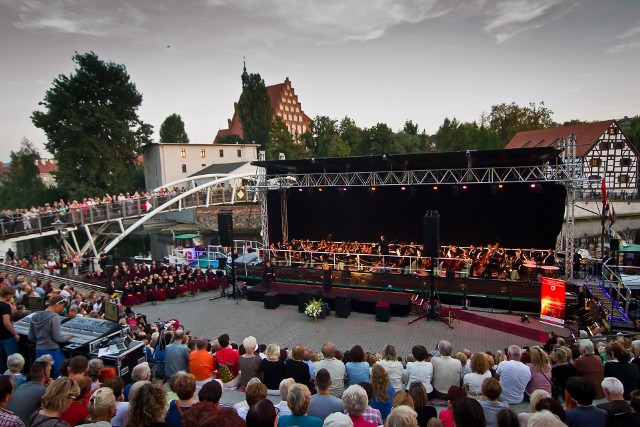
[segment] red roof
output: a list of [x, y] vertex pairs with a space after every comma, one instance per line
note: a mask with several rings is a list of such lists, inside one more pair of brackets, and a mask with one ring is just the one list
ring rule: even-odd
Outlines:
[[57, 164], [53, 161], [49, 159], [40, 159], [36, 161], [37, 167], [38, 165], [39, 174], [51, 174], [57, 172], [58, 172], [59, 169]]
[[525, 131], [517, 133], [506, 146], [507, 149], [518, 148], [523, 148], [544, 147], [553, 146], [557, 148], [559, 138], [567, 139], [570, 133], [574, 133], [577, 145], [576, 150], [576, 154], [579, 158], [585, 156], [594, 146], [600, 138], [615, 121], [613, 120], [604, 121], [582, 124], [570, 125], [566, 126], [529, 131]]

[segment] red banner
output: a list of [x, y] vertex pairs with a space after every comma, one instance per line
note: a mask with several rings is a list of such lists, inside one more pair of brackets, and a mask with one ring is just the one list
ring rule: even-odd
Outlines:
[[565, 281], [546, 277], [542, 277], [541, 284], [541, 302], [540, 321], [552, 325], [562, 327], [564, 326], [565, 311], [566, 283]]

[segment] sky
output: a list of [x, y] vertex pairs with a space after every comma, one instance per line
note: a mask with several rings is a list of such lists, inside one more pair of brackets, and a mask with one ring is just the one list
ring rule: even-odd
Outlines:
[[44, 157], [52, 157], [45, 151], [46, 135], [32, 124], [30, 117], [58, 75], [74, 73], [73, 53], [95, 52], [102, 60], [123, 64], [144, 98], [138, 115], [154, 127], [154, 142], [158, 142], [158, 131], [165, 118], [174, 112], [182, 116], [191, 143], [211, 143], [219, 129], [225, 129], [241, 90], [243, 59], [249, 73], [259, 73], [268, 85], [282, 83], [288, 76], [307, 116], [325, 115], [338, 120], [348, 115], [360, 128], [385, 123], [398, 132], [408, 118], [429, 134], [435, 133], [446, 117], [475, 122], [495, 104], [515, 102], [520, 105], [543, 102], [558, 123], [569, 119], [602, 120], [640, 115], [640, 0], [183, 0], [0, 0], [0, 161], [9, 161], [11, 151], [17, 151], [23, 138], [29, 139]]

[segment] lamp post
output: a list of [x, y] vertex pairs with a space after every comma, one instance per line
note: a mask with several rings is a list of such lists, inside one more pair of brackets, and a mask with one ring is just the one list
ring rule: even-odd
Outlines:
[[62, 257], [63, 249], [63, 231], [67, 224], [58, 219], [52, 223], [53, 228], [57, 231], [58, 231], [59, 241], [59, 254], [60, 272], [61, 277], [62, 275], [62, 267], [63, 261]]

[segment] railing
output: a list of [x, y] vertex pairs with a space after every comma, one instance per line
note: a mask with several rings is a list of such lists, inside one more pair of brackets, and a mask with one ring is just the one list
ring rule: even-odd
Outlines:
[[[347, 270], [369, 272], [383, 272], [399, 274], [428, 275], [430, 271], [429, 265], [431, 258], [427, 257], [387, 255], [356, 253], [344, 253], [313, 251], [279, 250], [269, 249], [267, 254], [275, 266], [314, 268], [321, 268], [326, 261], [334, 270]], [[473, 260], [458, 258], [437, 258], [437, 263], [434, 267], [434, 271], [437, 276], [445, 271], [454, 271], [458, 277], [469, 277]]]
[[[63, 211], [53, 212], [47, 212], [43, 214], [30, 214], [16, 218], [5, 219], [0, 222], [0, 239], [4, 240], [27, 234], [38, 234], [47, 231], [53, 231], [53, 222], [60, 220], [68, 227], [72, 227], [105, 222], [120, 219], [137, 218], [142, 216], [148, 211], [170, 200], [180, 193], [169, 193], [155, 195], [148, 198], [129, 199], [124, 201], [92, 205], [83, 204], [69, 208]], [[242, 188], [241, 197], [237, 188], [227, 187], [218, 187], [209, 191], [205, 189], [188, 196], [175, 205], [166, 210], [172, 211], [214, 204], [221, 204], [234, 202], [247, 202], [253, 200], [253, 189], [247, 188]]]
[[30, 269], [26, 269], [2, 263], [0, 263], [0, 270], [5, 274], [12, 274], [14, 278], [21, 275], [27, 278], [40, 279], [44, 282], [51, 281], [55, 288], [59, 288], [60, 285], [70, 285], [76, 289], [80, 289], [88, 291], [105, 292], [105, 287], [98, 285], [77, 280], [51, 274], [46, 274]]
[[611, 265], [604, 264], [602, 270], [602, 287], [608, 294], [610, 300], [609, 302], [611, 306], [610, 314], [613, 319], [614, 311], [616, 310], [623, 314], [624, 318], [619, 320], [627, 321], [629, 307], [631, 300], [631, 289], [625, 283], [625, 274], [637, 275], [640, 282], [640, 267]]

